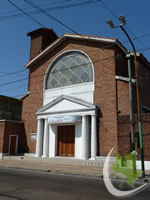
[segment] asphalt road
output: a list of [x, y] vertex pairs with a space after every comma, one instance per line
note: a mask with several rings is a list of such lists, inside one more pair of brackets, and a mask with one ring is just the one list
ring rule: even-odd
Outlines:
[[[113, 200], [118, 199], [110, 194], [105, 187], [103, 180], [99, 178], [85, 177], [69, 175], [60, 175], [43, 172], [37, 172], [21, 170], [11, 169], [6, 169], [0, 168], [0, 200]], [[129, 200], [150, 200], [150, 184], [145, 190], [138, 194], [127, 199]], [[119, 185], [119, 181], [115, 181], [114, 184]]]

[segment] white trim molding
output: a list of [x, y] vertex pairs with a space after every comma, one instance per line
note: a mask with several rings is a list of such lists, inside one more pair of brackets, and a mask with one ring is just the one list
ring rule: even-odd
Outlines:
[[55, 111], [50, 112], [52, 111], [46, 112], [46, 111], [59, 103], [65, 100], [68, 100], [66, 101], [71, 102], [84, 107], [85, 108], [81, 109], [77, 110], [78, 109], [72, 110], [63, 110], [62, 113], [63, 114], [65, 113], [76, 112], [76, 113], [80, 111], [80, 112], [83, 111], [87, 112], [88, 111], [96, 111], [96, 105], [89, 103], [74, 97], [71, 97], [66, 95], [62, 95], [60, 96], [46, 105], [41, 108], [42, 109], [37, 110], [36, 115], [41, 115], [45, 114], [43, 115], [50, 114], [58, 114], [59, 113], [60, 115], [61, 111], [58, 111], [58, 113], [56, 111], [54, 112]]
[[4, 159], [3, 158], [3, 153], [0, 153], [0, 160]]
[[[56, 90], [60, 88], [64, 88], [65, 87], [65, 88], [69, 86], [73, 86], [85, 84], [92, 83], [94, 84], [95, 80], [95, 74], [94, 67], [93, 63], [91, 59], [84, 51], [76, 49], [69, 49], [71, 50], [67, 50], [61, 53], [55, 57], [49, 65], [46, 71], [44, 78], [44, 84], [43, 91], [46, 90]], [[60, 58], [64, 55], [69, 53], [73, 53], [71, 52], [78, 52], [82, 54], [88, 58], [89, 59], [89, 63], [91, 64], [93, 71], [93, 78], [92, 76], [93, 80], [90, 82], [88, 82], [77, 84], [68, 85], [68, 86], [60, 87], [56, 88], [48, 89], [46, 87], [47, 80], [51, 70], [52, 70], [52, 69], [54, 65], [59, 59]]]

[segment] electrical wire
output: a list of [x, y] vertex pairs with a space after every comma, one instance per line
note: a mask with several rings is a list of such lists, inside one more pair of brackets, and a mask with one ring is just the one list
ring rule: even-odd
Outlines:
[[36, 4], [30, 0], [30, 2], [29, 2], [26, 0], [24, 0], [25, 2], [37, 9], [41, 12], [43, 13], [52, 19], [66, 28], [72, 32], [78, 35], [79, 34], [67, 25], [65, 24], [61, 21], [55, 17], [44, 10]]
[[23, 85], [11, 88], [3, 90], [0, 90], [0, 92], [5, 92], [15, 90], [21, 88], [27, 87], [26, 83], [25, 85], [24, 83]]
[[[109, 59], [115, 58], [119, 59], [117, 58], [119, 57], [126, 54], [127, 53], [123, 53], [119, 54], [112, 56], [107, 57], [96, 60], [92, 62], [86, 63], [86, 64], [90, 64], [99, 63], [105, 61]], [[1, 86], [3, 86], [15, 83], [27, 80], [30, 78], [29, 77], [27, 78], [21, 79], [9, 82], [8, 82], [1, 84], [0, 85]], [[45, 73], [43, 74], [38, 75], [31, 77], [30, 76], [31, 80], [33, 78], [42, 77], [40, 76], [44, 76], [47, 74]], [[80, 64], [82, 65], [78, 65], [76, 66], [81, 66], [86, 65], [84, 64]], [[74, 67], [76, 67], [75, 65]]]
[[[27, 70], [28, 69], [24, 69], [22, 70], [21, 70], [13, 72], [8, 73], [4, 72], [0, 72], [1, 73], [5, 73], [5, 74], [0, 76], [1, 77], [2, 77], [6, 76], [11, 75], [22, 72]], [[150, 50], [150, 47], [145, 48], [139, 49], [138, 48], [137, 52], [141, 52]], [[104, 49], [110, 48], [114, 47], [114, 43], [113, 45], [110, 45], [104, 46]], [[118, 54], [117, 53], [116, 58], [119, 56], [121, 56], [125, 54], [126, 53], [121, 53], [123, 54]], [[98, 60], [98, 62], [103, 61], [103, 59], [99, 59], [101, 60]], [[110, 59], [108, 58], [112, 58], [115, 56], [110, 57], [112, 56], [106, 58]], [[90, 52], [89, 50], [88, 54]], [[93, 64], [95, 62], [94, 60]], [[90, 64], [89, 62], [88, 64]], [[78, 66], [80, 66], [79, 64]], [[105, 58], [104, 59], [105, 61]]]
[[[38, 9], [45, 14], [53, 19], [59, 23], [63, 25], [70, 30], [76, 34], [79, 35], [78, 33], [69, 27], [67, 26], [63, 23], [54, 17], [50, 15], [34, 3], [31, 1], [30, 2], [30, 3], [25, 0], [24, 1], [28, 3], [29, 3], [29, 4], [37, 9]], [[6, 85], [11, 84], [22, 81], [29, 79], [27, 78], [23, 79], [21, 79], [19, 80], [13, 81], [6, 83], [0, 85], [1, 86], [2, 86]], [[15, 5], [14, 5], [17, 9], [21, 10], [23, 9], [21, 9]], [[104, 58], [106, 59], [101, 59], [104, 60], [109, 58]], [[34, 19], [30, 17], [32, 20]], [[25, 14], [27, 13], [22, 12]], [[8, 0], [9, 2], [11, 1], [9, 0]], [[115, 45], [110, 45], [113, 46]], [[44, 75], [43, 73], [42, 76]], [[144, 50], [146, 50], [145, 48]], [[96, 60], [95, 62], [97, 62]], [[41, 76], [40, 74], [39, 76]], [[32, 78], [34, 78], [33, 76]]]
[[[0, 75], [0, 77], [5, 77], [6, 76], [15, 74], [20, 73], [27, 70], [28, 69], [22, 69], [24, 70], [20, 70], [12, 72], [7, 73], [5, 72], [0, 72], [1, 73], [3, 73], [3, 75]], [[143, 48], [137, 49], [137, 52], [141, 52], [150, 50], [150, 47], [146, 47], [148, 48]], [[104, 46], [104, 49], [111, 48], [115, 46], [113, 43], [112, 45], [110, 45]], [[123, 43], [127, 42], [125, 41], [123, 42], [121, 43]], [[89, 50], [88, 54], [90, 52]], [[122, 56], [124, 54], [123, 52]], [[145, 36], [147, 36], [146, 34]], [[121, 55], [120, 53], [119, 55]]]
[[[40, 6], [45, 6], [43, 7], [47, 6], [46, 7], [49, 5], [53, 5], [60, 4], [70, 1], [72, 0], [62, 0], [56, 2], [57, 1], [55, 0], [54, 0], [55, 2], [51, 3], [53, 2], [50, 3], [49, 0], [48, 1], [47, 3], [40, 4]], [[30, 10], [33, 8], [31, 7], [27, 7], [23, 8], [23, 10]], [[9, 13], [16, 13], [16, 9], [14, 10], [9, 11]], [[29, 14], [30, 14], [30, 13], [29, 12]], [[5, 17], [5, 16], [4, 15], [4, 17]], [[51, 1], [52, 1], [52, 0], [51, 0]]]
[[[80, 34], [78, 33], [74, 30], [68, 26], [66, 25], [62, 22], [47, 12], [40, 7], [31, 0], [27, 1], [29, 0], [24, 0], [24, 1], [38, 10], [49, 17], [65, 27], [66, 28], [70, 30], [74, 33], [80, 36], [84, 39], [84, 37]], [[102, 3], [105, 7], [106, 8], [110, 11], [108, 12], [112, 12], [110, 13], [117, 18], [118, 20], [118, 18], [112, 10], [101, 0], [95, 0]], [[146, 49], [145, 45], [144, 47], [144, 51]], [[139, 40], [137, 37], [134, 39], [138, 39]], [[126, 42], [125, 40], [124, 44]], [[92, 0], [91, 2], [93, 2]]]
[[[107, 4], [102, 1], [104, 0], [98, 0], [111, 14], [118, 20], [119, 20], [117, 16], [116, 15], [108, 5], [105, 5]], [[145, 48], [145, 47], [144, 43], [140, 40], [140, 38], [135, 35], [127, 26], [126, 24], [126, 28], [134, 37], [134, 39], [138, 40], [141, 45]], [[132, 40], [133, 40], [133, 39], [132, 38]]]
[[[91, 1], [91, 3], [96, 2], [101, 2], [105, 7], [105, 8], [109, 10], [114, 17], [118, 19], [118, 18], [112, 10], [105, 4], [104, 3], [102, 0], [93, 0], [95, 1]], [[135, 37], [131, 40], [139, 40], [141, 38], [150, 37], [150, 36], [149, 32], [148, 34], [143, 34], [145, 35], [139, 37]], [[66, 28], [70, 28], [68, 29], [75, 33], [79, 35], [81, 34], [79, 34], [75, 31], [69, 27]], [[122, 44], [129, 42], [127, 41], [123, 41]], [[42, 12], [46, 12], [46, 10], [42, 9]], [[60, 23], [62, 23], [62, 25], [66, 25], [65, 26], [67, 25], [63, 24], [59, 19]], [[32, 16], [27, 16], [29, 17], [33, 20], [34, 19], [30, 17]], [[83, 2], [85, 3], [89, 3], [89, 1], [87, 2]], [[148, 48], [144, 46], [144, 49]], [[39, 12], [41, 12], [40, 9]], [[53, 7], [52, 9], [54, 9]], [[23, 14], [25, 14], [24, 12]], [[39, 22], [38, 23], [39, 25]]]
[[[94, 0], [94, 1], [92, 0], [91, 2], [87, 1], [88, 2], [84, 2], [81, 4], [82, 3], [78, 4], [80, 3], [76, 4], [68, 5], [57, 7], [55, 7], [44, 9], [44, 11], [54, 10], [67, 8], [69, 7], [78, 6], [90, 3], [94, 3], [99, 1], [99, 2], [101, 1], [102, 2], [106, 9], [108, 9], [114, 17], [118, 19], [118, 18], [112, 10], [105, 4], [104, 5], [104, 1], [103, 3], [102, 0]], [[13, 17], [16, 17], [21, 15], [22, 17], [24, 14], [25, 13], [17, 15], [12, 15], [0, 17], [0, 21], [4, 19], [4, 20], [6, 19], [10, 20], [8, 19], [13, 19]], [[144, 39], [142, 38], [150, 37], [150, 33], [148, 33], [141, 36], [137, 37], [135, 35], [134, 39], [133, 37], [132, 40]], [[33, 11], [27, 14], [36, 14], [42, 11], [37, 12], [39, 11]], [[127, 43], [129, 41], [127, 40], [125, 41], [121, 42], [123, 43]], [[64, 2], [68, 2], [68, 0], [63, 0], [65, 1], [61, 1]], [[29, 8], [25, 8], [23, 9], [28, 9], [30, 8], [31, 10], [31, 7], [27, 7]], [[56, 3], [58, 3], [57, 1]]]
[[[23, 0], [30, 5], [46, 15], [57, 22], [58, 23], [62, 25], [66, 28], [73, 32], [74, 33], [81, 36], [83, 39], [84, 37], [79, 34], [74, 30], [67, 25], [65, 24], [61, 21], [55, 17], [45, 11], [40, 7], [36, 4], [34, 3], [30, 0], [30, 2], [27, 1], [27, 0]], [[41, 25], [41, 23], [40, 23], [36, 20], [30, 16], [30, 15], [25, 12], [19, 7], [15, 4], [13, 3], [9, 0], [7, 0], [18, 9], [21, 11], [31, 19]], [[43, 25], [42, 26], [45, 28]]]
[[[103, 64], [103, 62], [108, 60], [109, 59], [115, 58], [119, 59], [117, 58], [124, 55], [127, 53], [120, 53], [122, 54], [118, 54], [114, 56], [111, 56], [99, 59], [100, 60], [96, 60], [92, 62], [86, 63], [89, 64], [93, 64], [102, 62]], [[0, 84], [0, 86], [3, 86], [11, 84], [16, 83], [27, 80], [29, 80], [29, 76], [28, 78], [18, 80], [9, 82], [2, 84]], [[41, 77], [41, 76], [45, 76], [48, 74], [44, 73], [42, 74], [31, 77], [30, 76], [30, 80], [34, 78]], [[85, 65], [83, 64], [82, 64], [80, 65]], [[18, 89], [16, 88], [15, 88], [13, 89]], [[19, 95], [17, 96], [22, 96], [20, 95]], [[150, 48], [148, 48], [149, 49], [150, 51]], [[80, 66], [79, 64], [78, 66]], [[75, 65], [74, 67], [76, 67]], [[37, 93], [36, 91], [35, 93]], [[14, 97], [16, 97], [15, 95]], [[32, 93], [33, 95], [33, 92]]]
[[[47, 12], [45, 11], [31, 0], [30, 1], [30, 3], [28, 0], [24, 0], [24, 1], [38, 10], [44, 14], [58, 23], [62, 25], [66, 28], [71, 31], [77, 35], [79, 35], [82, 39], [86, 40], [86, 38], [82, 35], [80, 34], [76, 31], [71, 28], [67, 25], [62, 22], [63, 21], [58, 20], [58, 19]], [[76, 50], [76, 47], [74, 47], [73, 43], [72, 45]]]
[[[48, 8], [42, 10], [48, 11], [51, 11], [63, 9], [68, 8], [81, 6], [94, 3], [98, 1], [99, 0], [95, 0], [92, 2], [88, 0], [89, 1], [82, 2], [76, 3], [78, 2], [66, 5], [62, 5]], [[10, 20], [20, 17], [24, 16], [24, 14], [20, 13], [16, 13], [18, 14], [14, 14], [2, 16], [0, 17], [0, 21]], [[39, 11], [32, 11], [28, 12], [28, 14], [37, 14], [41, 12]], [[32, 8], [30, 7], [26, 8], [25, 8], [21, 10], [26, 10], [26, 9], [28, 10]], [[65, 2], [69, 1], [67, 0], [65, 1], [63, 2]]]
[[13, 72], [6, 73], [2, 75], [0, 75], [0, 77], [4, 77], [10, 75], [12, 75], [23, 72], [24, 71], [26, 71], [26, 69], [22, 69], [24, 70], [21, 70]]
[[13, 5], [13, 6], [19, 10], [31, 19], [39, 25], [44, 28], [47, 28], [43, 25], [38, 21], [32, 17], [26, 12], [18, 6], [12, 2], [10, 1], [12, 0], [8, 0], [9, 3]]

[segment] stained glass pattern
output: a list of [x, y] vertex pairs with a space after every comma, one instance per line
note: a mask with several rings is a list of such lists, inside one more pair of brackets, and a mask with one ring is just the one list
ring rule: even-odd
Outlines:
[[83, 53], [75, 51], [72, 51], [61, 56], [53, 65], [50, 71], [48, 76], [46, 85], [46, 89], [49, 89], [61, 87], [78, 84], [89, 82], [92, 82], [93, 80], [93, 68], [91, 63], [88, 57], [83, 54]]

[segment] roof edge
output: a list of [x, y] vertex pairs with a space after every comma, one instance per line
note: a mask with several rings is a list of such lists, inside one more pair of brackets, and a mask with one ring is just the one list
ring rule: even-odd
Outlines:
[[86, 39], [84, 40], [96, 41], [100, 42], [111, 43], [115, 44], [125, 52], [127, 51], [125, 47], [116, 39], [112, 38], [99, 37], [95, 36], [82, 35], [70, 34], [66, 33], [57, 39], [45, 49], [39, 54], [34, 58], [28, 62], [25, 66], [27, 68], [29, 68], [32, 64], [36, 62], [42, 57], [48, 53], [50, 52], [48, 51], [50, 51], [57, 46], [62, 42], [68, 38], [77, 38], [81, 40], [82, 40]]

